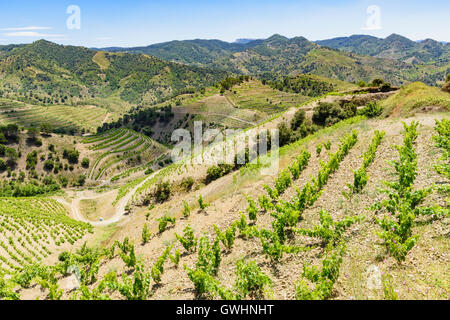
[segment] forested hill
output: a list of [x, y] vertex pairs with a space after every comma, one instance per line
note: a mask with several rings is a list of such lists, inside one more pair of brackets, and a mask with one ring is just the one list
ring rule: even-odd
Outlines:
[[82, 47], [58, 45], [44, 40], [40, 40], [28, 45], [13, 45], [0, 47], [0, 92], [6, 96], [10, 94], [32, 94], [35, 99], [45, 103], [65, 103], [69, 100], [75, 102], [90, 98], [116, 96], [123, 100], [131, 103], [156, 102], [174, 95], [212, 85], [227, 76], [227, 72], [168, 62], [151, 56], [139, 54], [100, 52]]
[[[353, 82], [361, 80], [369, 81], [375, 78], [383, 78], [395, 85], [418, 80], [434, 85], [445, 78], [447, 71], [446, 65], [432, 54], [428, 60], [424, 58], [413, 63], [406, 61], [395, 56], [383, 55], [379, 57], [372, 53], [375, 49], [364, 52], [349, 52], [343, 48], [334, 48], [331, 42], [322, 42], [314, 43], [303, 37], [286, 38], [280, 35], [274, 35], [268, 39], [239, 43], [229, 43], [217, 40], [197, 40], [175, 41], [143, 47], [129, 48], [104, 48], [103, 50], [114, 52], [144, 53], [163, 59], [192, 65], [225, 70], [237, 73], [255, 75], [273, 74], [288, 75], [296, 75], [300, 73], [310, 73], [322, 76]], [[390, 41], [395, 44], [399, 42], [392, 36]], [[428, 41], [417, 45], [426, 48]]]
[[325, 46], [350, 52], [384, 58], [394, 59], [416, 63], [430, 63], [439, 61], [448, 63], [450, 60], [450, 44], [444, 44], [431, 39], [427, 39], [419, 42], [413, 41], [405, 37], [395, 34], [393, 34], [384, 39], [366, 35], [353, 35], [349, 37], [342, 37], [319, 41], [315, 43]]

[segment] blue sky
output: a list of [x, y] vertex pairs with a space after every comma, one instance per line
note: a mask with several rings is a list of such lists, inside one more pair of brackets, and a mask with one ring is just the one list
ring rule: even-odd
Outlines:
[[[231, 42], [238, 38], [266, 38], [276, 33], [289, 37], [303, 36], [311, 40], [318, 40], [355, 34], [368, 34], [380, 37], [385, 37], [393, 33], [400, 34], [414, 40], [429, 38], [450, 42], [450, 1], [436, 0], [421, 1], [415, 0], [352, 0], [337, 1], [325, 0], [308, 1], [294, 0], [228, 0], [224, 1], [206, 0], [149, 0], [145, 1], [131, 0], [127, 1], [101, 0], [97, 1], [75, 0], [68, 1], [54, 0], [26, 1], [0, 1], [0, 44], [19, 43], [29, 43], [42, 38], [62, 44], [82, 45], [89, 47], [124, 46], [137, 46], [173, 40], [196, 39], [218, 39]], [[70, 15], [66, 11], [71, 4], [80, 7], [80, 29], [68, 29], [66, 22]], [[367, 30], [367, 25], [374, 26], [367, 20], [374, 19], [373, 12], [367, 13], [368, 7], [374, 5], [379, 8], [379, 24]]]

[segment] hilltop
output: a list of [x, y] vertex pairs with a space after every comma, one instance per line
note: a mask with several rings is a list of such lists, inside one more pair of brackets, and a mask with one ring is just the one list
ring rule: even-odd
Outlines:
[[121, 53], [116, 54], [96, 51], [82, 47], [58, 45], [41, 39], [29, 45], [11, 46], [0, 48], [0, 74], [1, 82], [0, 91], [4, 97], [13, 97], [32, 103], [55, 104], [53, 103], [74, 104], [93, 101], [107, 105], [119, 97], [123, 104], [154, 103], [187, 91], [195, 90], [214, 84], [226, 76], [226, 72], [177, 64], [146, 55]]
[[366, 35], [353, 35], [349, 37], [342, 37], [317, 41], [314, 42], [320, 45], [342, 50], [382, 58], [389, 58], [417, 64], [420, 63], [426, 63], [439, 61], [448, 63], [450, 58], [450, 48], [449, 44], [445, 44], [431, 39], [427, 39], [419, 42], [413, 41], [400, 35], [392, 34], [384, 39]]
[[[215, 68], [249, 75], [280, 74], [286, 76], [301, 73], [309, 73], [351, 82], [355, 82], [360, 80], [369, 81], [374, 78], [380, 77], [393, 84], [398, 85], [411, 81], [421, 81], [434, 85], [445, 77], [445, 66], [448, 66], [448, 45], [444, 45], [432, 40], [428, 40], [418, 43], [397, 35], [393, 35], [384, 42], [380, 39], [368, 36], [359, 36], [312, 42], [302, 37], [288, 38], [277, 34], [265, 39], [260, 39], [248, 42], [230, 43], [218, 40], [195, 40], [175, 41], [151, 45], [146, 47], [126, 48], [105, 48], [101, 50], [116, 52], [145, 53], [167, 60], [192, 65]], [[414, 55], [419, 58], [414, 65], [408, 58]], [[386, 54], [394, 50], [396, 55]], [[359, 48], [356, 52], [351, 48]]]

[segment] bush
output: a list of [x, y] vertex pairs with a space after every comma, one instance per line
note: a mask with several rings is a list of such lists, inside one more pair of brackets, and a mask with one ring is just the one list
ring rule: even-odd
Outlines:
[[27, 170], [31, 170], [35, 169], [36, 165], [38, 161], [37, 152], [35, 149], [34, 151], [33, 151], [27, 155], [26, 162], [26, 168]]
[[54, 164], [53, 160], [46, 160], [44, 163], [44, 169], [49, 171], [53, 170], [54, 166]]
[[359, 87], [366, 87], [367, 86], [365, 82], [361, 80], [356, 83]]
[[335, 123], [344, 118], [344, 113], [342, 108], [338, 104], [334, 103], [325, 103], [321, 102], [318, 106], [314, 108], [314, 111], [312, 119], [314, 123], [322, 126], [327, 125], [331, 125]]
[[364, 115], [368, 117], [369, 118], [377, 117], [377, 116], [381, 115], [382, 111], [383, 111], [383, 107], [379, 105], [375, 102], [370, 102], [360, 110], [358, 112], [360, 115]]
[[165, 202], [166, 201], [170, 198], [171, 194], [171, 186], [169, 182], [161, 182], [157, 184], [156, 189], [154, 193], [154, 195], [156, 202], [161, 203]]
[[198, 200], [199, 206], [201, 210], [205, 210], [210, 204], [206, 203], [203, 199], [202, 195], [200, 195]]
[[83, 168], [89, 168], [90, 162], [91, 161], [87, 158], [83, 158], [81, 164]]
[[82, 186], [84, 185], [86, 180], [86, 176], [83, 174], [82, 174], [78, 176], [76, 183], [77, 186]]
[[287, 126], [285, 122], [283, 122], [279, 124], [277, 128], [279, 132], [279, 145], [280, 147], [290, 143], [292, 141], [292, 137], [293, 133], [291, 129]]
[[77, 164], [79, 159], [79, 153], [77, 150], [73, 149], [74, 150], [64, 149], [63, 154], [63, 158], [68, 160], [70, 164]]
[[189, 192], [191, 190], [194, 183], [194, 179], [191, 177], [184, 177], [180, 183], [180, 185], [185, 192]]
[[296, 130], [304, 123], [306, 118], [306, 114], [304, 110], [302, 109], [298, 109], [300, 110], [297, 110], [291, 122], [291, 128], [292, 130]]
[[189, 217], [191, 210], [188, 204], [184, 199], [183, 202], [183, 212], [182, 210], [183, 215], [185, 218]]
[[212, 182], [231, 172], [233, 169], [233, 165], [221, 163], [220, 164], [209, 167], [207, 171], [207, 175], [205, 181], [207, 184]]

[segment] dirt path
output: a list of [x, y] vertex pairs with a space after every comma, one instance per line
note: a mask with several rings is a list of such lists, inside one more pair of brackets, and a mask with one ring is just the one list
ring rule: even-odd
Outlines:
[[60, 198], [55, 198], [55, 200], [59, 202], [69, 208], [70, 208], [72, 217], [73, 219], [84, 222], [89, 223], [94, 226], [99, 227], [106, 226], [117, 222], [121, 220], [124, 215], [126, 215], [126, 211], [125, 209], [128, 203], [138, 188], [142, 186], [146, 181], [152, 178], [159, 171], [156, 171], [145, 179], [139, 184], [133, 188], [123, 197], [118, 201], [115, 207], [115, 212], [113, 216], [105, 220], [101, 221], [90, 221], [84, 217], [80, 210], [80, 200], [94, 200], [105, 197], [109, 197], [112, 203], [116, 197], [116, 189], [105, 193], [100, 194], [96, 194], [92, 191], [84, 191], [76, 192], [74, 196], [74, 200], [70, 203], [64, 199]]
[[[237, 117], [221, 113], [201, 112], [195, 112], [189, 111], [189, 114], [193, 114], [205, 116], [219, 116], [227, 118], [241, 122], [254, 126], [258, 125], [256, 124], [258, 123], [248, 121]], [[174, 113], [176, 113], [175, 111]]]

